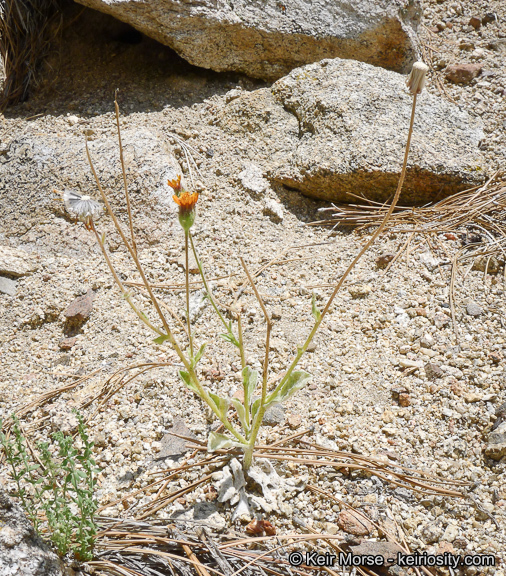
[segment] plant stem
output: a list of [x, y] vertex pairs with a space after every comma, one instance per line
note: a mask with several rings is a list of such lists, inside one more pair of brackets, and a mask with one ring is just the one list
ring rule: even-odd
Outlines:
[[135, 251], [126, 237], [117, 218], [113, 212], [107, 197], [103, 189], [93, 164], [89, 150], [87, 139], [85, 143], [88, 160], [98, 188], [105, 205], [108, 213], [112, 219], [116, 229], [133, 260], [140, 275], [144, 285], [149, 293], [150, 299], [162, 323], [168, 338], [177, 351], [179, 347], [172, 334], [169, 326], [150, 285], [146, 277], [142, 266]]
[[95, 226], [93, 220], [91, 223], [91, 227], [96, 237], [99, 246], [110, 271], [124, 298], [141, 321], [152, 330], [160, 335], [165, 335], [164, 332], [153, 326], [144, 314], [139, 311], [133, 302], [129, 293], [124, 287], [119, 277], [116, 272], [103, 243]]
[[270, 336], [272, 328], [272, 323], [270, 317], [251, 275], [242, 257], [241, 263], [263, 312], [267, 325], [266, 329], [265, 352], [263, 370], [262, 389], [259, 409], [255, 417], [253, 428], [250, 433], [248, 440], [249, 447], [245, 450], [245, 455], [243, 463], [244, 470], [246, 470], [251, 466], [252, 460], [253, 450], [256, 440], [263, 418], [265, 411], [265, 407], [267, 388], [267, 383], [269, 362]]
[[315, 335], [323, 320], [328, 312], [333, 301], [337, 295], [347, 277], [364, 254], [376, 240], [385, 228], [386, 224], [394, 210], [399, 198], [406, 174], [406, 170], [415, 115], [417, 94], [413, 98], [411, 117], [404, 157], [401, 173], [396, 192], [393, 200], [383, 220], [368, 242], [364, 246], [348, 267], [336, 285], [319, 319], [315, 321], [313, 328], [310, 333], [303, 346], [299, 348], [296, 356], [286, 373], [272, 394], [274, 394], [283, 386], [290, 376]]
[[188, 335], [190, 347], [190, 357], [193, 358], [194, 354], [193, 339], [191, 330], [190, 309], [190, 298], [189, 275], [189, 247], [188, 243], [189, 231], [185, 231], [185, 269], [186, 291], [186, 307], [187, 325]]
[[230, 331], [229, 326], [226, 321], [223, 315], [217, 306], [211, 291], [209, 288], [201, 262], [195, 247], [191, 233], [189, 231], [189, 236], [192, 249], [199, 271], [205, 289], [211, 303], [213, 307], [227, 331], [228, 332]]
[[123, 150], [120, 127], [119, 108], [117, 101], [117, 91], [116, 89], [114, 105], [115, 103], [115, 109], [117, 126], [120, 156], [120, 160], [121, 164], [125, 195], [131, 238], [133, 251], [137, 254], [137, 248], [134, 234], [130, 200], [128, 190]]

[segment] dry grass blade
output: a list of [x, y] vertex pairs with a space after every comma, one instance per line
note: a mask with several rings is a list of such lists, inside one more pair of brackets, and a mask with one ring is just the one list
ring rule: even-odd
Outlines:
[[[391, 216], [385, 231], [411, 232], [416, 231], [433, 232], [437, 233], [454, 231], [472, 222], [480, 224], [487, 229], [491, 229], [493, 225], [505, 220], [506, 212], [506, 181], [504, 177], [494, 184], [490, 179], [483, 187], [475, 187], [455, 194], [435, 203], [420, 207], [397, 207]], [[325, 212], [335, 212], [330, 219], [312, 223], [310, 225], [341, 225], [357, 227], [360, 231], [376, 225], [384, 218], [385, 209], [382, 205], [374, 204], [355, 204], [341, 205], [320, 209]]]
[[37, 81], [37, 74], [39, 65], [48, 52], [51, 40], [58, 34], [60, 26], [56, 22], [61, 4], [59, 0], [4, 0], [0, 5], [0, 55], [3, 61], [6, 76], [0, 100], [0, 113], [8, 106], [26, 100], [30, 89]]

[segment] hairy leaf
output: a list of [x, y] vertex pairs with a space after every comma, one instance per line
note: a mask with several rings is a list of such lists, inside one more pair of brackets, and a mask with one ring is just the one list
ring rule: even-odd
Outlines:
[[244, 392], [244, 402], [245, 406], [250, 406], [253, 392], [256, 386], [258, 377], [258, 372], [253, 370], [247, 365], [242, 371]]
[[287, 380], [279, 390], [275, 390], [267, 399], [266, 404], [269, 405], [276, 403], [281, 403], [285, 401], [297, 391], [304, 387], [308, 383], [312, 376], [304, 371], [293, 371]]
[[232, 398], [230, 401], [236, 410], [240, 421], [242, 426], [243, 426], [244, 430], [249, 431], [249, 428], [246, 421], [246, 411], [244, 406], [240, 401], [238, 398]]
[[230, 402], [228, 398], [223, 398], [211, 392], [208, 393], [210, 397], [214, 403], [219, 414], [222, 420], [226, 420], [226, 415]]
[[313, 292], [312, 301], [312, 313], [316, 321], [320, 321], [321, 317], [321, 313], [316, 304], [316, 297], [314, 293]]
[[188, 372], [181, 370], [180, 369], [179, 374], [179, 375], [185, 386], [194, 392], [199, 396], [200, 396], [200, 392], [196, 386], [192, 381], [190, 376]]
[[231, 447], [235, 444], [231, 439], [224, 435], [219, 433], [211, 432], [208, 439], [208, 451], [211, 452], [215, 451], [219, 449], [226, 449]]

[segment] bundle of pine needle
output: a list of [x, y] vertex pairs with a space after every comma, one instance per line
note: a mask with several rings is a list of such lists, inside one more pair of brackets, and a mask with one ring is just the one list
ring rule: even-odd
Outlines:
[[28, 96], [30, 88], [36, 84], [37, 71], [41, 61], [47, 54], [50, 43], [58, 28], [54, 24], [54, 17], [58, 14], [61, 0], [3, 0], [0, 4], [0, 56], [3, 62], [5, 77], [3, 91], [0, 97], [0, 111], [8, 106], [25, 100]]

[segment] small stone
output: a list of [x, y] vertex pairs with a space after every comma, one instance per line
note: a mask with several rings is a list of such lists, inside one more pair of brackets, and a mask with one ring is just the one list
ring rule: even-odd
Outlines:
[[441, 312], [439, 312], [435, 314], [434, 321], [435, 326], [439, 329], [440, 329], [450, 324], [451, 320], [451, 318], [447, 315]]
[[296, 429], [297, 428], [301, 425], [302, 421], [302, 417], [300, 415], [296, 414], [290, 414], [287, 419], [288, 426], [292, 429]]
[[459, 535], [459, 531], [458, 527], [453, 524], [449, 524], [446, 529], [442, 536], [443, 540], [450, 543], [454, 541], [458, 536]]
[[0, 276], [0, 293], [2, 293], [11, 296], [15, 296], [16, 292], [16, 281], [2, 276]]
[[280, 222], [284, 219], [283, 209], [281, 204], [270, 198], [266, 198], [264, 202], [264, 211], [263, 209], [264, 214], [268, 215], [274, 220]]
[[407, 407], [411, 405], [411, 399], [409, 395], [410, 394], [404, 393], [400, 394], [399, 395], [399, 405], [402, 407]]
[[19, 249], [6, 246], [0, 246], [0, 274], [3, 274], [16, 277], [24, 276], [30, 274], [38, 269], [38, 265], [36, 261], [36, 257], [22, 249]]
[[440, 366], [434, 363], [427, 363], [424, 368], [425, 370], [426, 375], [430, 380], [434, 380], [440, 378], [441, 378], [445, 375], [444, 371], [440, 368]]
[[469, 302], [466, 307], [466, 311], [468, 315], [475, 317], [477, 317], [483, 314], [483, 310], [479, 305], [474, 302]]
[[74, 126], [75, 125], [79, 122], [79, 118], [77, 116], [73, 115], [69, 116], [68, 116], [66, 120], [70, 126]]
[[69, 321], [82, 322], [87, 319], [88, 319], [92, 311], [95, 294], [92, 289], [89, 289], [86, 294], [77, 298], [69, 305], [64, 314]]
[[345, 510], [340, 513], [337, 520], [337, 524], [343, 531], [356, 536], [366, 536], [374, 529], [371, 523], [361, 516], [351, 511]]
[[435, 257], [433, 255], [431, 252], [425, 252], [420, 254], [419, 258], [422, 263], [426, 267], [429, 272], [432, 272], [437, 269], [441, 261]]
[[333, 523], [329, 522], [324, 522], [323, 524], [324, 530], [326, 534], [335, 535], [339, 532], [339, 526]]
[[279, 320], [277, 319], [281, 319], [282, 314], [282, 310], [281, 306], [274, 306], [272, 309], [272, 319]]
[[75, 345], [77, 338], [78, 337], [69, 337], [63, 339], [59, 341], [58, 345], [60, 350], [65, 351], [71, 350], [74, 345]]
[[[190, 274], [199, 274], [199, 271], [197, 263], [192, 251], [189, 251], [188, 260], [188, 266]], [[184, 270], [186, 270], [186, 257], [184, 253], [177, 259], [177, 265]]]
[[391, 423], [395, 420], [395, 416], [394, 415], [391, 411], [387, 410], [385, 410], [382, 415], [382, 421], [385, 423]]
[[399, 360], [399, 366], [403, 367], [404, 368], [421, 368], [424, 366], [423, 365], [422, 361], [417, 361], [411, 360], [404, 358], [403, 358]]
[[261, 168], [254, 164], [249, 164], [238, 176], [238, 177], [243, 187], [247, 190], [257, 195], [263, 194], [270, 186], [269, 181], [263, 177], [263, 173]]
[[359, 285], [349, 286], [348, 291], [353, 299], [363, 298], [370, 294], [372, 290], [372, 286], [365, 284], [357, 284]]
[[271, 426], [282, 425], [285, 421], [285, 415], [286, 409], [282, 405], [278, 404], [270, 407], [266, 410], [263, 421], [264, 424]]
[[482, 23], [482, 20], [479, 18], [475, 16], [473, 16], [469, 21], [469, 23], [468, 24], [474, 28], [476, 30], [477, 30], [481, 27]]
[[421, 347], [427, 348], [431, 348], [434, 344], [435, 342], [434, 337], [429, 333], [427, 333], [420, 339], [420, 343]]
[[[351, 546], [350, 549], [353, 555], [357, 557], [361, 556], [366, 557], [383, 556], [384, 560], [384, 567], [392, 566], [396, 563], [398, 554], [405, 551], [398, 545], [396, 543], [390, 542], [364, 541], [357, 546]], [[397, 571], [396, 574], [400, 574]]]
[[445, 73], [446, 78], [450, 81], [457, 84], [468, 84], [475, 78], [479, 75], [483, 67], [483, 64], [479, 64], [461, 64], [451, 65], [446, 68]]
[[[161, 448], [157, 455], [156, 460], [159, 460], [169, 458], [178, 458], [185, 453], [192, 449], [188, 440], [178, 437], [180, 436], [184, 436], [190, 439], [196, 439], [196, 437], [186, 426], [184, 421], [180, 418], [176, 417], [173, 424], [168, 433], [163, 436], [161, 440]], [[179, 434], [176, 436], [173, 434]]]
[[395, 255], [390, 253], [386, 253], [381, 255], [376, 258], [376, 264], [377, 268], [382, 269], [386, 268], [391, 261], [395, 258]]
[[496, 257], [492, 256], [478, 256], [473, 262], [472, 269], [484, 272], [486, 271], [489, 274], [495, 275], [500, 271], [501, 265], [500, 261]]
[[471, 393], [464, 395], [464, 398], [467, 403], [473, 403], [478, 402], [482, 400], [482, 396], [478, 394], [474, 393]]

